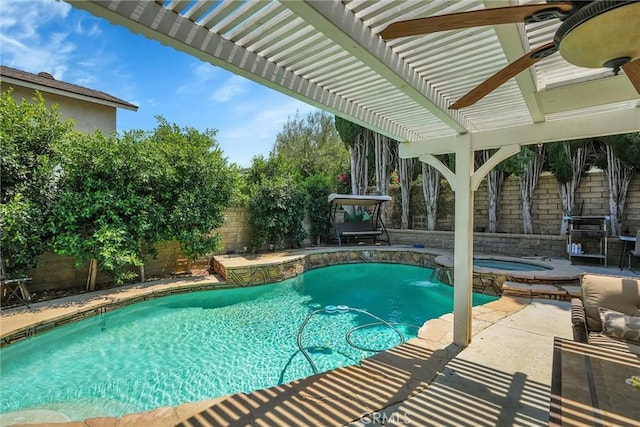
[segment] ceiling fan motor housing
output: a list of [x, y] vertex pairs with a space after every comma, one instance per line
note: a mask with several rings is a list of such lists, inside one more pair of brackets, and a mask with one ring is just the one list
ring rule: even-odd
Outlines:
[[612, 68], [617, 72], [622, 65], [640, 58], [640, 1], [602, 0], [595, 0], [581, 8], [567, 17], [558, 29], [554, 37], [554, 42], [562, 57], [571, 64], [586, 68], [600, 68], [607, 67]]

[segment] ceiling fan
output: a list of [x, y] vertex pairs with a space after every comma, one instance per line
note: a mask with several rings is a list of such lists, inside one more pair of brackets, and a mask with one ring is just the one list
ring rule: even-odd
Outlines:
[[507, 81], [544, 58], [557, 52], [569, 63], [586, 68], [612, 68], [615, 74], [622, 68], [638, 93], [640, 93], [640, 0], [611, 0], [569, 1], [547, 0], [547, 3], [494, 8], [428, 17], [392, 23], [379, 34], [384, 40], [390, 39], [479, 26], [524, 22], [531, 23], [555, 19], [562, 21], [552, 41], [529, 52], [496, 73], [451, 105], [448, 109], [460, 109], [474, 104]]

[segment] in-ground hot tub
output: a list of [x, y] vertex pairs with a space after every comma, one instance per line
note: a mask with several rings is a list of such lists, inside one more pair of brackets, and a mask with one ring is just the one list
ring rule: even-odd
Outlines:
[[544, 271], [553, 269], [552, 265], [540, 262], [532, 262], [515, 259], [498, 259], [491, 257], [474, 257], [473, 262], [474, 272], [476, 268], [485, 268], [491, 271], [496, 271], [496, 270], [513, 272], [520, 271]]
[[[502, 284], [506, 281], [531, 284], [551, 284], [570, 285], [579, 283], [579, 272], [569, 274], [565, 271], [560, 271], [551, 264], [543, 261], [511, 257], [488, 255], [475, 255], [473, 265], [473, 291], [491, 295], [502, 295]], [[452, 255], [441, 255], [435, 258], [436, 272], [438, 279], [445, 283], [453, 285], [453, 279], [454, 259]]]

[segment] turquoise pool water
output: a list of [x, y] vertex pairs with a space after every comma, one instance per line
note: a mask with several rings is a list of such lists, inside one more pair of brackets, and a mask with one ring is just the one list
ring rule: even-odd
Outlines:
[[[416, 336], [418, 327], [427, 320], [451, 311], [453, 288], [428, 280], [433, 270], [419, 267], [385, 264], [351, 264], [312, 270], [299, 277], [275, 284], [256, 287], [183, 294], [144, 302], [52, 330], [28, 340], [16, 343], [0, 351], [0, 413], [24, 410], [49, 410], [61, 412], [73, 420], [99, 416], [114, 416], [272, 386], [313, 374], [311, 366], [297, 347], [298, 329], [310, 313], [328, 305], [345, 305], [367, 311], [387, 321], [413, 325], [397, 325], [407, 338]], [[302, 345], [320, 371], [356, 363], [374, 353], [357, 349], [347, 343], [345, 336], [353, 327], [374, 321], [361, 313], [317, 314], [310, 319], [302, 334]], [[399, 343], [398, 334], [383, 326], [358, 329], [350, 335], [351, 341], [361, 347], [376, 349], [389, 348]], [[496, 298], [474, 294], [473, 305], [486, 303]]]

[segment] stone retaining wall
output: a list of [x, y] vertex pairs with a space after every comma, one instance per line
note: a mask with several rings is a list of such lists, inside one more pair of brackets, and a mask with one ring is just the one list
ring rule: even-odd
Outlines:
[[[453, 266], [440, 266], [435, 260], [440, 254], [421, 248], [387, 248], [383, 246], [369, 249], [365, 248], [319, 249], [288, 260], [235, 266], [224, 256], [213, 258], [213, 270], [229, 283], [239, 286], [253, 286], [280, 281], [295, 277], [309, 270], [328, 266], [355, 263], [388, 263], [410, 265], [433, 268], [438, 279], [445, 284], [453, 286]], [[556, 279], [531, 279], [523, 280], [519, 283], [509, 282], [515, 279], [507, 274], [473, 271], [473, 292], [494, 296], [509, 295], [526, 295], [544, 298], [568, 300], [577, 294], [575, 288], [579, 289], [579, 276]], [[505, 282], [512, 285], [505, 288]]]
[[431, 253], [427, 250], [414, 251], [402, 249], [380, 247], [375, 249], [357, 248], [331, 249], [312, 251], [293, 259], [277, 262], [267, 262], [253, 265], [231, 266], [225, 265], [224, 257], [214, 257], [213, 262], [214, 272], [221, 275], [225, 281], [241, 286], [252, 286], [280, 281], [297, 276], [309, 270], [328, 266], [355, 263], [389, 263], [411, 265], [434, 268], [435, 264], [434, 260], [438, 253]]
[[[329, 266], [356, 263], [388, 263], [421, 266], [421, 267], [434, 268], [439, 280], [446, 284], [453, 285], [453, 268], [439, 267], [434, 260], [440, 254], [431, 252], [427, 249], [405, 249], [378, 247], [374, 249], [353, 248], [318, 250], [294, 259], [278, 262], [234, 267], [226, 266], [224, 260], [214, 257], [214, 271], [222, 276], [227, 282], [242, 286], [252, 286], [280, 281], [295, 277], [309, 270]], [[502, 287], [507, 277], [503, 275], [493, 273], [473, 272], [473, 292], [489, 295], [498, 296], [502, 294]]]
[[[500, 233], [474, 233], [474, 254], [489, 254], [519, 257], [542, 257], [567, 258], [566, 246], [567, 242], [566, 236], [552, 235], [531, 235]], [[419, 244], [428, 248], [454, 250], [454, 231], [400, 230], [388, 230], [392, 245], [410, 245]], [[622, 242], [616, 237], [608, 237], [608, 265], [618, 265], [623, 247]]]

